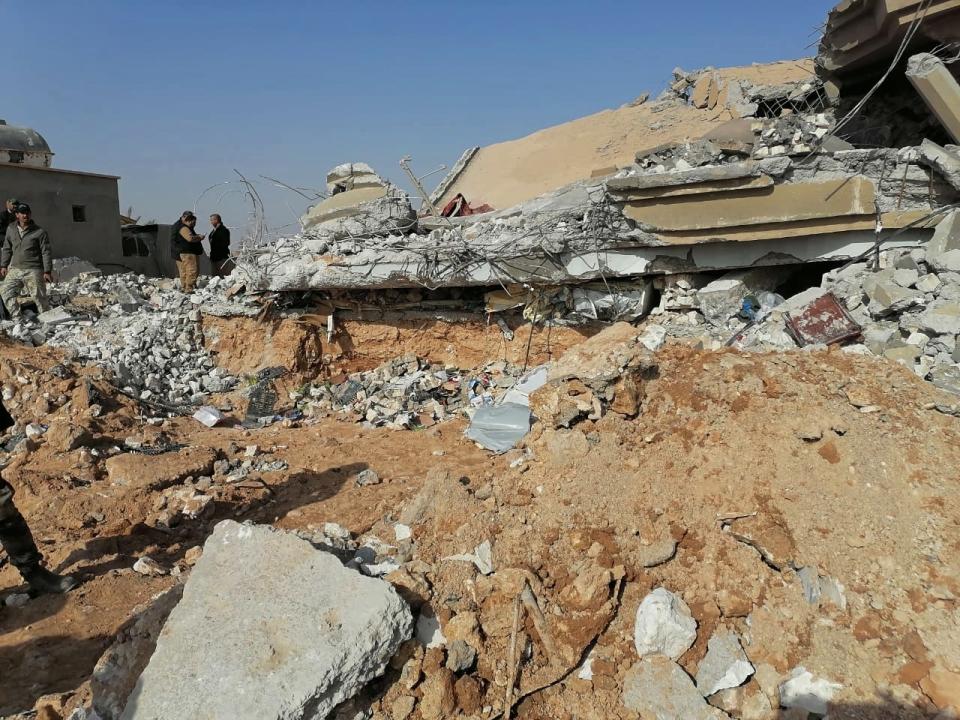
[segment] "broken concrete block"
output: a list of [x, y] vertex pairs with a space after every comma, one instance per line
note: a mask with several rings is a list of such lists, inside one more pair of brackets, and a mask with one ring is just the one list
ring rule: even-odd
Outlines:
[[660, 325], [648, 325], [640, 336], [639, 341], [642, 345], [652, 352], [659, 350], [665, 343], [667, 335], [667, 329]]
[[337, 190], [346, 191], [367, 187], [376, 187], [385, 185], [385, 181], [366, 162], [343, 163], [329, 171], [326, 178], [327, 190], [330, 194], [338, 194]]
[[933, 273], [929, 273], [918, 278], [915, 285], [916, 289], [927, 294], [933, 294], [937, 293], [943, 284], [937, 275]]
[[929, 53], [921, 53], [911, 56], [907, 65], [906, 76], [931, 110], [950, 134], [955, 142], [960, 142], [960, 86], [942, 59]]
[[183, 586], [179, 583], [155, 597], [147, 604], [136, 609], [132, 621], [118, 633], [113, 643], [100, 658], [90, 679], [90, 687], [93, 708], [102, 720], [119, 720], [138, 678], [146, 667], [155, 649], [157, 639], [168, 616], [182, 596]]
[[74, 320], [74, 317], [62, 307], [56, 307], [41, 313], [37, 317], [38, 321], [46, 325], [53, 326]]
[[898, 269], [894, 270], [893, 277], [894, 282], [904, 288], [910, 288], [914, 287], [919, 277], [918, 271], [914, 269]]
[[464, 672], [470, 669], [473, 665], [476, 659], [476, 650], [463, 640], [453, 640], [447, 648], [447, 654], [445, 666], [450, 670], [456, 673]]
[[[629, 395], [631, 400], [637, 400], [638, 389], [642, 387], [645, 377], [656, 365], [650, 352], [638, 342], [637, 329], [628, 323], [618, 322], [569, 350], [553, 363], [549, 371], [546, 384], [531, 395], [531, 408], [541, 421], [557, 423], [557, 419], [575, 393], [582, 401], [573, 411], [569, 421], [589, 412], [598, 418], [605, 405], [617, 404], [618, 393]], [[562, 402], [555, 404], [558, 394]], [[618, 406], [622, 412], [630, 409]]]
[[938, 171], [949, 184], [956, 190], [960, 190], [960, 156], [956, 152], [952, 152], [925, 138], [919, 148], [920, 160], [930, 167]]
[[921, 349], [917, 346], [901, 342], [901, 343], [889, 346], [882, 353], [883, 357], [890, 361], [898, 363], [910, 368], [912, 368], [922, 353]]
[[775, 712], [769, 699], [757, 683], [749, 683], [742, 686], [722, 691], [709, 698], [708, 701], [712, 706], [717, 707], [740, 720], [772, 720], [780, 716]]
[[354, 479], [357, 486], [360, 487], [380, 484], [382, 480], [377, 472], [371, 468], [367, 468], [357, 473]]
[[696, 686], [704, 697], [708, 697], [720, 691], [739, 686], [753, 674], [754, 669], [743, 650], [739, 639], [735, 633], [720, 630], [709, 639], [707, 654], [701, 662], [696, 675]]
[[681, 656], [695, 643], [697, 624], [688, 607], [681, 598], [661, 586], [648, 594], [637, 609], [634, 632], [635, 647], [639, 656], [664, 655], [675, 661]]
[[937, 270], [948, 270], [952, 272], [958, 272], [956, 256], [943, 257], [947, 254], [960, 249], [960, 210], [954, 210], [945, 216], [936, 226], [933, 236], [927, 246], [926, 260], [928, 264]]
[[957, 335], [960, 331], [960, 303], [939, 303], [931, 306], [916, 318], [918, 328], [930, 335]]
[[740, 311], [742, 301], [746, 296], [764, 291], [772, 291], [787, 278], [789, 271], [782, 268], [772, 267], [766, 267], [729, 272], [697, 291], [698, 304], [702, 314], [711, 323], [717, 325], [723, 324]]
[[960, 395], [960, 366], [956, 365], [948, 365], [934, 368], [930, 374], [931, 381], [936, 387], [954, 394]]
[[622, 701], [625, 707], [645, 718], [696, 720], [718, 720], [729, 717], [726, 713], [707, 704], [689, 676], [675, 662], [664, 656], [655, 656], [642, 659], [627, 671], [623, 686]]
[[863, 285], [863, 290], [870, 299], [870, 303], [868, 309], [871, 315], [876, 318], [899, 313], [909, 308], [924, 304], [926, 300], [924, 294], [918, 291], [904, 288], [893, 282], [893, 271], [883, 271], [865, 278]]
[[794, 669], [788, 679], [779, 685], [780, 706], [788, 709], [799, 708], [815, 714], [824, 715], [828, 713], [828, 704], [843, 685], [816, 678], [802, 666]]
[[162, 576], [167, 574], [167, 570], [155, 560], [148, 556], [143, 556], [136, 561], [133, 566], [134, 571], [141, 575], [148, 576]]
[[263, 720], [267, 718], [326, 718], [338, 704], [354, 696], [368, 681], [382, 673], [401, 643], [411, 636], [412, 620], [409, 609], [389, 584], [346, 569], [334, 556], [319, 550], [300, 537], [265, 526], [242, 525], [228, 520], [217, 524], [187, 582], [181, 602], [170, 614], [147, 668], [139, 678], [122, 720], [199, 717]]
[[891, 323], [889, 324], [875, 324], [867, 326], [863, 332], [863, 343], [874, 355], [882, 355], [885, 349], [893, 344], [895, 339], [899, 341], [900, 335], [899, 327], [895, 324]]
[[303, 227], [319, 237], [335, 239], [410, 232], [416, 224], [416, 215], [406, 194], [381, 178], [366, 163], [348, 163], [336, 167], [328, 175], [328, 190], [333, 194], [310, 208], [300, 221]]
[[715, 107], [719, 93], [718, 84], [718, 77], [716, 73], [712, 71], [702, 72], [695, 82], [690, 101], [693, 106], [700, 109], [706, 109], [710, 107], [710, 101], [712, 100]]

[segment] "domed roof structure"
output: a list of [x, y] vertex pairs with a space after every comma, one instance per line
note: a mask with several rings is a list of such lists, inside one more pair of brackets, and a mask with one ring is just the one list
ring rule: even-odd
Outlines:
[[30, 128], [24, 128], [7, 125], [5, 121], [0, 120], [0, 150], [39, 153], [54, 155], [45, 139], [36, 131]]

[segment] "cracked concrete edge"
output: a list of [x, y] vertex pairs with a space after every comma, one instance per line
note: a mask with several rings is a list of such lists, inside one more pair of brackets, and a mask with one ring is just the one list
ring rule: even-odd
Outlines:
[[453, 185], [467, 167], [471, 161], [480, 150], [480, 146], [474, 146], [468, 148], [463, 152], [458, 160], [433, 191], [430, 195], [430, 201], [435, 204], [439, 203], [443, 196]]

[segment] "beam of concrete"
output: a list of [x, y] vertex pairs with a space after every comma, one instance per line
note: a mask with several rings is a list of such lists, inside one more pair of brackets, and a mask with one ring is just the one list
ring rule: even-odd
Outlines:
[[[653, 274], [666, 274], [851, 259], [869, 250], [876, 239], [872, 226], [861, 230], [750, 242], [729, 241], [700, 244], [680, 244], [656, 247], [630, 247], [568, 253], [550, 257], [532, 255], [503, 258], [496, 263], [479, 261], [440, 279], [432, 279], [429, 266], [415, 253], [371, 253], [363, 258], [317, 258], [306, 255], [294, 255], [271, 266], [272, 272], [267, 276], [254, 267], [239, 265], [236, 272], [238, 279], [244, 276], [255, 286], [262, 279], [265, 289], [277, 291], [320, 289], [375, 289], [419, 287], [428, 282], [433, 285], [450, 287], [493, 286], [505, 282], [525, 282], [536, 285], [572, 284], [593, 280]], [[929, 241], [934, 229], [910, 229], [891, 241], [890, 246], [919, 246]], [[895, 230], [888, 227], [882, 237], [888, 238]]]
[[929, 140], [925, 139], [919, 148], [920, 161], [937, 170], [952, 187], [960, 192], [960, 155], [944, 148]]
[[696, 195], [701, 196], [720, 192], [743, 191], [761, 189], [771, 187], [775, 184], [772, 177], [765, 175], [754, 178], [735, 178], [731, 179], [677, 186], [658, 187], [643, 189], [624, 190], [618, 191], [618, 196], [627, 201], [641, 201], [662, 198]]
[[681, 186], [693, 184], [757, 177], [764, 174], [781, 175], [789, 168], [791, 161], [786, 157], [778, 159], [782, 168], [775, 167], [771, 162], [748, 161], [717, 166], [709, 166], [682, 171], [635, 175], [619, 178], [612, 178], [605, 183], [610, 192], [619, 193], [657, 188]]
[[700, 231], [756, 225], [774, 224], [840, 217], [870, 215], [875, 212], [875, 184], [867, 178], [853, 177], [840, 180], [805, 183], [790, 183], [749, 192], [739, 191], [712, 194], [703, 198], [695, 196], [664, 198], [653, 201], [628, 201], [622, 211], [625, 216], [641, 224], [644, 229], [654, 231]]
[[907, 77], [924, 100], [930, 109], [956, 142], [960, 143], [960, 85], [942, 61], [937, 57], [928, 53], [923, 53], [912, 56], [909, 60], [906, 73]]

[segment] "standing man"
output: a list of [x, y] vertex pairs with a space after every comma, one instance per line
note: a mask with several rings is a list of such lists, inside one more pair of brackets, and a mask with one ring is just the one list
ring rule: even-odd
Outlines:
[[32, 297], [41, 313], [49, 309], [45, 283], [52, 281], [52, 254], [50, 240], [46, 231], [33, 222], [29, 205], [21, 202], [15, 209], [16, 223], [7, 228], [0, 253], [0, 278], [4, 279], [0, 287], [0, 295], [12, 319], [17, 321], [22, 315], [18, 300], [21, 290], [25, 289], [28, 295]]
[[230, 230], [223, 224], [220, 214], [212, 214], [209, 220], [213, 229], [209, 234], [210, 258], [213, 274], [218, 277], [224, 277], [230, 273], [227, 267], [229, 261]]
[[19, 202], [16, 198], [6, 200], [4, 211], [0, 211], [0, 238], [4, 237], [7, 227], [16, 222], [15, 213], [15, 209]]
[[[51, 593], [65, 593], [74, 588], [78, 583], [77, 579], [71, 576], [60, 576], [43, 567], [42, 558], [27, 523], [13, 502], [13, 487], [0, 477], [0, 544], [6, 552], [12, 565], [16, 567], [34, 594]], [[0, 432], [4, 432], [15, 423], [0, 400]]]
[[171, 250], [178, 269], [181, 285], [181, 291], [185, 293], [192, 293], [199, 273], [199, 256], [203, 254], [202, 240], [204, 239], [204, 235], [197, 235], [194, 231], [197, 219], [193, 212], [186, 210], [172, 227]]

